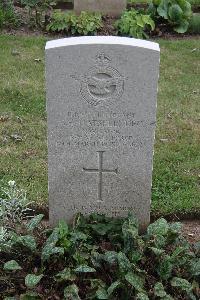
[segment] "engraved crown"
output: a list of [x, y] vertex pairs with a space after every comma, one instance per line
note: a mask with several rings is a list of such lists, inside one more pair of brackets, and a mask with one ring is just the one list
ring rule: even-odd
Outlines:
[[109, 61], [110, 63], [111, 59], [103, 53], [101, 53], [97, 55], [96, 58], [98, 64], [102, 66], [109, 64]]

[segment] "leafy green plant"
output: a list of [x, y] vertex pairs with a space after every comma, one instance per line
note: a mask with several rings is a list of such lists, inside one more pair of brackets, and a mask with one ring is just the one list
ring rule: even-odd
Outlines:
[[99, 30], [102, 26], [102, 19], [101, 14], [97, 13], [81, 12], [82, 13], [78, 16], [72, 13], [67, 12], [63, 12], [60, 10], [55, 10], [53, 14], [50, 22], [47, 27], [48, 32], [49, 31], [56, 32], [68, 32], [66, 33], [75, 35], [76, 34], [81, 35], [96, 34], [97, 30]]
[[200, 14], [196, 14], [198, 13], [194, 14], [193, 15], [191, 19], [190, 18], [189, 27], [189, 32], [194, 33], [195, 33], [199, 34], [200, 32]]
[[50, 0], [21, 0], [21, 4], [25, 6], [28, 9], [29, 13], [29, 18], [31, 22], [35, 25], [40, 26], [38, 27], [43, 27], [45, 22], [45, 19], [49, 10], [53, 9], [52, 8], [56, 3], [56, 1]]
[[72, 18], [72, 31], [71, 29], [72, 34], [86, 35], [91, 34], [96, 34], [98, 29], [100, 29], [102, 26], [102, 18], [100, 13], [94, 13], [84, 12], [84, 11], [76, 18]]
[[165, 20], [169, 23], [169, 25], [173, 27], [173, 30], [177, 32], [178, 33], [184, 33], [188, 30], [189, 24], [189, 20], [191, 19], [192, 15], [191, 5], [188, 1], [184, 0], [153, 0], [149, 7], [149, 11], [154, 19], [161, 18]]
[[5, 196], [2, 198], [0, 198], [0, 226], [2, 226], [5, 228], [16, 228], [17, 225], [21, 224], [21, 222], [25, 219], [29, 217], [32, 211], [30, 207], [31, 202], [27, 199], [25, 190], [19, 189], [18, 189], [16, 184], [15, 181], [9, 181], [7, 187], [3, 188], [2, 189], [2, 194]]
[[[181, 235], [181, 223], [168, 223], [163, 217], [150, 225], [144, 235], [139, 234], [138, 222], [133, 216], [123, 219], [114, 219], [94, 214], [87, 217], [78, 214], [72, 225], [67, 225], [64, 221], [60, 221], [57, 227], [53, 229], [38, 229], [43, 215], [36, 216], [27, 223], [22, 233], [13, 231], [11, 237], [16, 242], [11, 244], [15, 259], [3, 252], [3, 267], [0, 273], [2, 278], [6, 278], [6, 283], [2, 283], [3, 296], [8, 297], [19, 295], [21, 299], [42, 299], [55, 296], [61, 299], [86, 299], [131, 300], [136, 299], [140, 300], [157, 299], [169, 300], [178, 299], [199, 299], [200, 252], [198, 242], [193, 248]], [[35, 247], [28, 246], [31, 239], [35, 241]], [[22, 277], [26, 286], [19, 286]], [[12, 286], [12, 292], [8, 288]], [[23, 254], [24, 259], [20, 260]]]
[[71, 20], [72, 14], [70, 13], [65, 13], [60, 10], [57, 9], [53, 12], [50, 23], [47, 25], [47, 29], [48, 31], [57, 32], [67, 32], [71, 30]]
[[13, 1], [11, 0], [7, 0], [9, 1], [1, 1], [0, 4], [0, 29], [4, 27], [12, 26], [16, 27], [20, 24], [20, 20], [18, 16], [17, 15], [14, 10]]
[[124, 11], [120, 19], [116, 22], [116, 26], [120, 34], [138, 38], [144, 38], [148, 37], [148, 36], [145, 31], [150, 30], [154, 30], [155, 26], [154, 22], [150, 16], [139, 12], [133, 9], [129, 10]]

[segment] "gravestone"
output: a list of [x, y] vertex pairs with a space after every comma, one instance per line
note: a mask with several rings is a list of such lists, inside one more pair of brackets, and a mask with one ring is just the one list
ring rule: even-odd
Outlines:
[[148, 225], [150, 218], [150, 211], [152, 166], [154, 135], [156, 120], [156, 101], [159, 61], [159, 45], [155, 43], [136, 39], [120, 37], [80, 37], [49, 41], [46, 46], [46, 71], [47, 93], [48, 131], [48, 157], [50, 224], [55, 225], [59, 219], [71, 220], [76, 213], [88, 214], [94, 212], [116, 217], [125, 216], [132, 211], [139, 218], [140, 226], [144, 228]]
[[122, 11], [126, 9], [127, 0], [74, 0], [74, 9], [75, 13], [80, 14], [81, 11], [88, 11], [95, 12], [99, 12], [103, 14], [109, 14], [115, 16], [119, 16], [122, 12]]

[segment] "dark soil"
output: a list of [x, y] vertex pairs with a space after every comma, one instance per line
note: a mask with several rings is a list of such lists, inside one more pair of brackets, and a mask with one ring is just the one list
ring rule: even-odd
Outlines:
[[190, 243], [194, 243], [200, 241], [200, 218], [199, 220], [183, 221], [183, 229], [182, 231], [184, 236]]

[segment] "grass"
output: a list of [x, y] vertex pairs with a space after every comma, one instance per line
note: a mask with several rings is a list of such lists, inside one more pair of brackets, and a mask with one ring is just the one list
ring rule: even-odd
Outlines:
[[[200, 212], [200, 158], [199, 154], [200, 132], [199, 80], [200, 62], [200, 40], [191, 39], [174, 41], [159, 40], [161, 48], [161, 59], [159, 89], [158, 100], [157, 127], [154, 162], [152, 197], [152, 213], [158, 212], [163, 214], [183, 212]], [[46, 133], [45, 95], [44, 80], [44, 46], [46, 41], [45, 37], [19, 37], [0, 35], [0, 69], [1, 75], [0, 88], [0, 179], [4, 185], [8, 180], [16, 180], [19, 186], [27, 190], [29, 199], [43, 205], [47, 200], [47, 156]]]

